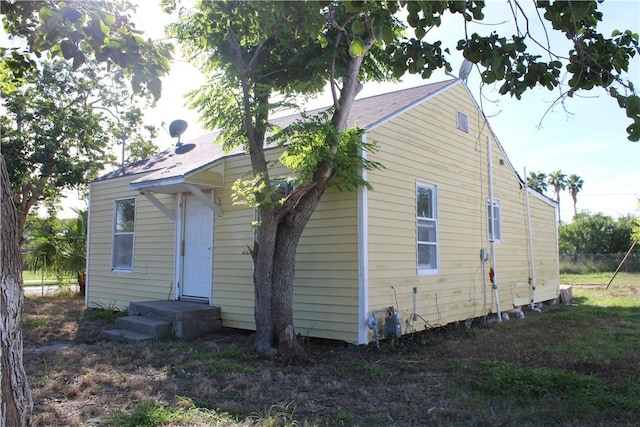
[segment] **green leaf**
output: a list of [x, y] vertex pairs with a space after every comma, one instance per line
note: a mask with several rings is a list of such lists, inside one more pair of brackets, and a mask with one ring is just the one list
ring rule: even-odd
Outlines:
[[372, 30], [372, 34], [378, 42], [382, 42], [384, 39], [383, 26], [379, 25], [375, 24], [377, 25], [373, 25]]
[[317, 39], [323, 49], [327, 47], [329, 44], [324, 34], [318, 34]]
[[395, 37], [393, 30], [390, 26], [386, 25], [382, 25], [382, 39], [385, 43], [386, 44], [391, 44], [393, 41]]
[[361, 19], [357, 19], [355, 20], [354, 20], [351, 26], [351, 28], [352, 32], [356, 35], [361, 35], [365, 33], [366, 29], [365, 22]]
[[409, 13], [409, 15], [407, 17], [407, 23], [412, 27], [417, 27], [419, 23], [419, 15], [416, 13]]
[[77, 9], [70, 7], [63, 7], [62, 12], [63, 16], [71, 22], [73, 23], [75, 22], [82, 17], [82, 13], [77, 10]]
[[103, 21], [107, 26], [112, 26], [116, 23], [116, 19], [115, 15], [109, 13], [105, 13]]
[[631, 95], [633, 96], [631, 96], [627, 97], [626, 102], [626, 108], [627, 116], [631, 118], [635, 117], [636, 116], [640, 116], [640, 97]]
[[631, 142], [636, 142], [640, 141], [640, 123], [636, 122], [628, 126], [627, 129], [626, 129], [629, 135], [628, 136], [628, 140], [633, 141]]
[[160, 79], [158, 78], [151, 78], [147, 83], [147, 87], [150, 92], [154, 98], [156, 100], [160, 98], [162, 87], [162, 83]]
[[364, 1], [347, 1], [343, 2], [345, 10], [345, 11], [350, 12], [360, 12], [364, 5]]
[[361, 39], [355, 38], [351, 43], [349, 47], [349, 53], [351, 57], [357, 57], [363, 55], [365, 52], [365, 48], [364, 44]]
[[73, 63], [73, 69], [76, 70], [82, 66], [85, 62], [86, 59], [84, 54], [80, 51], [79, 50], [75, 53]]
[[63, 57], [67, 60], [71, 59], [72, 57], [73, 59], [76, 54], [77, 50], [77, 48], [73, 43], [68, 40], [63, 40], [60, 44], [60, 48], [62, 52]]

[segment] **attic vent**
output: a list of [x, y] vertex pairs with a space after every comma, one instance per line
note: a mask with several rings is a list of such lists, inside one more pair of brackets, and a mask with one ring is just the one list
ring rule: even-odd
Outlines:
[[457, 129], [458, 129], [466, 133], [469, 133], [468, 124], [468, 116], [460, 111], [457, 111]]

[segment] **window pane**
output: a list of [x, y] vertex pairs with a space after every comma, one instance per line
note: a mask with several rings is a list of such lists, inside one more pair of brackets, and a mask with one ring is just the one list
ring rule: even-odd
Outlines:
[[135, 200], [136, 199], [127, 199], [127, 200], [116, 201], [116, 217], [115, 232], [130, 232], [134, 231]]
[[457, 114], [457, 128], [467, 133], [469, 132], [468, 125], [468, 116], [462, 112], [458, 111]]
[[491, 238], [498, 241], [502, 239], [501, 234], [501, 226], [500, 209], [500, 205], [498, 201], [495, 201], [492, 209], [490, 203], [487, 204], [488, 226], [488, 237], [491, 241]]
[[118, 269], [133, 269], [133, 234], [114, 235], [113, 260], [113, 268]]
[[433, 270], [437, 269], [437, 250], [435, 245], [422, 244], [418, 244], [418, 264], [420, 269], [428, 269]]
[[436, 243], [436, 232], [435, 221], [423, 220], [418, 220], [418, 242], [431, 242]]
[[493, 226], [494, 228], [493, 219], [493, 215], [492, 210], [490, 204], [487, 205], [488, 225], [488, 233], [489, 239], [491, 239], [493, 235]]
[[417, 186], [417, 216], [424, 218], [434, 218], [433, 194], [433, 190], [432, 188]]
[[493, 215], [494, 223], [494, 235], [495, 239], [500, 240], [502, 239], [501, 234], [500, 210], [499, 206], [494, 206], [494, 217]]

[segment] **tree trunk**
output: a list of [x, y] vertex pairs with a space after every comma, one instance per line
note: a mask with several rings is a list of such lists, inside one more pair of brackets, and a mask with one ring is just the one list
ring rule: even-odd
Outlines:
[[31, 426], [32, 399], [23, 365], [23, 342], [21, 326], [23, 299], [22, 265], [20, 251], [20, 235], [18, 231], [18, 219], [16, 209], [11, 196], [11, 191], [5, 164], [4, 157], [0, 155], [1, 215], [1, 236], [0, 315], [0, 388], [1, 392], [0, 401], [0, 427], [14, 427]]
[[[297, 249], [300, 238], [308, 222], [319, 203], [324, 190], [323, 186], [315, 185], [305, 189], [300, 189], [305, 193], [303, 197], [296, 201], [293, 208], [285, 204], [286, 213], [279, 225], [274, 255], [272, 301], [272, 319], [278, 345], [278, 352], [284, 357], [290, 359], [297, 358], [302, 354], [302, 350], [297, 341], [293, 324], [293, 288], [295, 273], [295, 266]], [[297, 195], [292, 197], [297, 200]]]
[[277, 230], [277, 221], [271, 209], [261, 209], [261, 222], [256, 242], [254, 246], [252, 255], [254, 262], [254, 314], [256, 330], [256, 349], [258, 353], [269, 356], [272, 356], [276, 354], [274, 334], [271, 311], [272, 293], [272, 270], [275, 242], [275, 238]]
[[293, 324], [293, 287], [295, 270], [296, 250], [302, 233], [319, 202], [324, 189], [320, 186], [307, 184], [298, 188], [283, 207], [273, 209], [269, 208], [261, 210], [261, 223], [258, 237], [253, 253], [255, 263], [254, 268], [255, 303], [254, 310], [256, 325], [256, 350], [261, 354], [268, 356], [280, 355], [288, 359], [295, 359], [303, 353], [297, 341]]

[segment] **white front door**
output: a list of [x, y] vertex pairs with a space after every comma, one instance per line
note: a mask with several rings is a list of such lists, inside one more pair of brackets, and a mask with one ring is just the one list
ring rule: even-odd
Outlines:
[[212, 264], [214, 217], [212, 210], [196, 197], [190, 194], [185, 196], [184, 205], [184, 210], [182, 262], [182, 277], [180, 289], [180, 295], [181, 299], [209, 301], [211, 296], [212, 280]]

